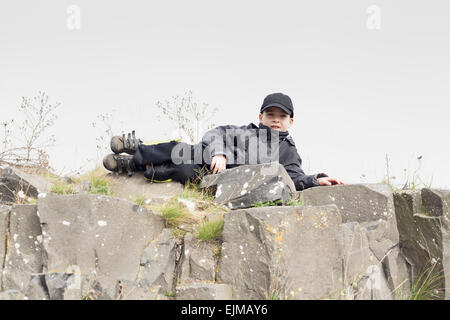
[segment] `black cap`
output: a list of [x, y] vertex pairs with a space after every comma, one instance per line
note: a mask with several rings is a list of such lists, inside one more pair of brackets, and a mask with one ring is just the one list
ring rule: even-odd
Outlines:
[[281, 108], [281, 109], [292, 117], [294, 115], [292, 102], [289, 96], [286, 95], [281, 93], [274, 93], [269, 95], [264, 99], [260, 112], [261, 113], [263, 113], [263, 111], [270, 107], [277, 107]]

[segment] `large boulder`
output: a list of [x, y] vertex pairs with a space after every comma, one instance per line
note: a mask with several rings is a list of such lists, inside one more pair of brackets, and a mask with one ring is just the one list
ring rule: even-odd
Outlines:
[[317, 187], [304, 190], [297, 193], [297, 197], [307, 205], [318, 205], [335, 204], [338, 208], [341, 214], [343, 223], [357, 222], [362, 229], [368, 242], [368, 246], [375, 259], [382, 263], [382, 270], [390, 288], [391, 292], [395, 291], [399, 285], [409, 287], [410, 281], [407, 269], [407, 263], [402, 254], [398, 252], [399, 238], [399, 232], [397, 226], [393, 196], [391, 189], [387, 185], [381, 184], [356, 184], [354, 185], [339, 185], [323, 187]]
[[161, 217], [129, 201], [111, 197], [85, 194], [61, 196], [49, 194], [40, 194], [38, 200], [38, 212], [42, 228], [43, 244], [46, 259], [44, 273], [59, 272], [63, 273], [75, 270], [88, 278], [92, 284], [95, 280], [105, 293], [111, 297], [115, 297], [117, 293], [117, 284], [118, 280], [136, 281], [141, 267], [142, 257], [145, 251], [164, 229], [164, 223]]
[[36, 205], [14, 205], [11, 209], [9, 219], [9, 229], [7, 233], [7, 240], [8, 246], [6, 249], [6, 254], [2, 280], [2, 288], [5, 290], [15, 289], [24, 292], [28, 286], [32, 274], [42, 272], [43, 268], [42, 245], [42, 233], [39, 219], [37, 215], [37, 209]]
[[400, 236], [400, 248], [402, 253], [406, 258], [411, 266], [411, 276], [417, 287], [424, 279], [432, 280], [432, 283], [427, 283], [427, 289], [431, 294], [431, 298], [443, 298], [450, 299], [450, 290], [446, 289], [450, 281], [450, 239], [449, 234], [450, 230], [448, 220], [450, 215], [448, 203], [450, 191], [427, 189], [423, 189], [419, 191], [403, 191], [395, 193], [394, 198]]
[[335, 205], [314, 207], [266, 207], [236, 210], [225, 216], [222, 248], [218, 266], [218, 281], [232, 285], [234, 299], [324, 299], [339, 295], [342, 289], [342, 256], [339, 242], [340, 236], [339, 226], [341, 222], [340, 214]]
[[111, 181], [111, 190], [115, 196], [134, 201], [137, 198], [143, 198], [149, 204], [159, 204], [179, 195], [184, 187], [181, 184], [177, 182], [153, 183], [144, 177], [143, 172], [137, 171], [130, 178], [126, 175], [120, 175], [116, 173], [110, 173], [105, 176]]
[[294, 183], [283, 166], [277, 162], [267, 163], [269, 164], [243, 165], [232, 169], [228, 169], [218, 174], [204, 176], [201, 186], [203, 188], [212, 188], [215, 192], [215, 202], [221, 204], [227, 205], [230, 209], [247, 208], [259, 202], [265, 202], [279, 200], [285, 202], [293, 197], [296, 191]]

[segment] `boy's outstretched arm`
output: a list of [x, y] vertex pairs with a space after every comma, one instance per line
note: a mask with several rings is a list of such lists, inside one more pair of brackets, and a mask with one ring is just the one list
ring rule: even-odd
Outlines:
[[303, 190], [311, 187], [320, 186], [328, 186], [338, 184], [344, 184], [342, 181], [329, 177], [325, 174], [321, 173], [314, 175], [306, 175], [301, 167], [302, 161], [300, 157], [296, 151], [291, 153], [291, 156], [288, 162], [283, 164], [286, 170], [293, 181], [297, 191]]

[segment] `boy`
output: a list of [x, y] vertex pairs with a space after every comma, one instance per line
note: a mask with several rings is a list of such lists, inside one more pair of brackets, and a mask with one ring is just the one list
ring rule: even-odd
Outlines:
[[[279, 92], [266, 96], [260, 109], [259, 120], [259, 127], [252, 123], [247, 126], [220, 126], [208, 131], [198, 145], [191, 145], [174, 141], [152, 145], [144, 145], [134, 134], [120, 137], [116, 136], [111, 139], [111, 148], [114, 153], [105, 157], [103, 163], [106, 169], [121, 173], [126, 170], [129, 176], [136, 170], [145, 171], [143, 176], [154, 181], [164, 181], [170, 179], [185, 184], [188, 180], [192, 180], [196, 177], [196, 173], [209, 166], [213, 174], [219, 173], [228, 168], [232, 168], [246, 163], [252, 158], [254, 163], [264, 163], [270, 161], [262, 159], [264, 155], [262, 149], [271, 151], [271, 161], [276, 161], [283, 165], [292, 179], [297, 190], [302, 190], [310, 187], [343, 184], [342, 181], [329, 177], [323, 173], [312, 175], [306, 175], [301, 167], [302, 160], [298, 154], [295, 144], [288, 131], [293, 124], [294, 109], [290, 97]], [[238, 147], [235, 147], [235, 137], [238, 141]], [[242, 160], [235, 163], [235, 157]], [[122, 155], [123, 151], [130, 155]], [[253, 143], [258, 141], [257, 147]], [[183, 154], [180, 159], [180, 150]], [[250, 141], [244, 139], [248, 137]], [[239, 141], [244, 143], [239, 145]]]

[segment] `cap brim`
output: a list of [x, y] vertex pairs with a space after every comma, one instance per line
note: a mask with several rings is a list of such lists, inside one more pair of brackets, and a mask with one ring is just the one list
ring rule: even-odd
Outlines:
[[283, 105], [278, 103], [274, 103], [270, 104], [266, 106], [265, 106], [261, 109], [261, 113], [265, 112], [263, 111], [271, 107], [277, 107], [281, 109], [286, 113], [289, 115], [292, 115], [291, 111]]

